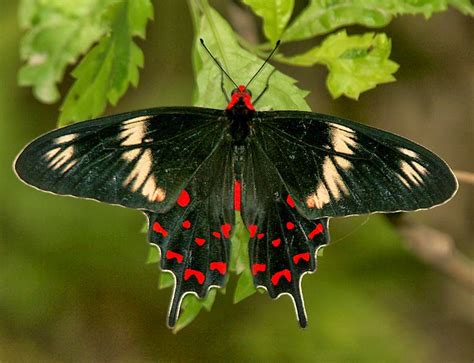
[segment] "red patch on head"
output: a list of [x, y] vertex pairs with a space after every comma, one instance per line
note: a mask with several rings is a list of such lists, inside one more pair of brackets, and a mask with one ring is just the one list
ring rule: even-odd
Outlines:
[[295, 264], [299, 264], [298, 263], [301, 259], [307, 262], [310, 260], [310, 253], [306, 252], [308, 253], [304, 253], [298, 254], [293, 256], [293, 261]]
[[241, 184], [237, 179], [234, 183], [234, 210], [239, 211], [241, 210]]
[[284, 270], [277, 272], [276, 273], [272, 275], [271, 280], [273, 285], [276, 286], [279, 282], [282, 276], [285, 277], [288, 282], [291, 282], [291, 273], [288, 269], [284, 269]]
[[198, 244], [200, 246], [205, 245], [203, 244], [207, 241], [205, 239], [201, 238], [195, 238], [195, 240], [194, 240], [196, 244]]
[[257, 226], [255, 225], [249, 225], [248, 228], [250, 234], [250, 238], [254, 238], [257, 230]]
[[202, 272], [188, 268], [184, 270], [184, 280], [186, 281], [190, 279], [190, 277], [194, 276], [197, 280], [200, 285], [202, 285], [203, 284], [205, 280], [205, 276]]
[[190, 197], [188, 192], [184, 189], [181, 193], [179, 197], [178, 196], [177, 204], [182, 207], [186, 207], [190, 202]]
[[289, 230], [293, 230], [295, 227], [294, 223], [290, 222], [287, 222], [286, 224], [286, 228]]
[[295, 203], [291, 196], [292, 195], [288, 195], [286, 199], [287, 203], [291, 208], [295, 208]]
[[275, 247], [278, 247], [280, 245], [281, 241], [281, 239], [276, 239], [272, 241], [272, 245]]
[[217, 270], [220, 274], [225, 275], [227, 267], [226, 263], [222, 262], [211, 262], [210, 265], [210, 270]]
[[178, 263], [181, 263], [183, 260], [183, 255], [172, 251], [170, 250], [169, 249], [166, 253], [166, 257], [169, 261], [171, 259], [176, 259]]
[[214, 231], [216, 232], [212, 232], [212, 235], [217, 238], [221, 238], [221, 233]]
[[225, 224], [221, 226], [221, 228], [222, 232], [225, 238], [229, 239], [230, 237], [231, 228], [232, 228], [230, 224]]
[[320, 222], [308, 235], [309, 238], [312, 239], [317, 235], [323, 232], [323, 226]]
[[258, 239], [262, 239], [265, 235], [264, 233], [259, 233], [257, 236]]
[[154, 222], [153, 227], [153, 231], [157, 233], [163, 235], [161, 236], [166, 237], [168, 236], [168, 232], [161, 226], [159, 222]]
[[183, 220], [182, 226], [183, 228], [188, 229], [191, 227], [191, 222], [189, 220], [185, 220], [184, 222]]
[[262, 272], [266, 271], [266, 264], [255, 263], [254, 265], [253, 263], [251, 270], [252, 270], [252, 274], [255, 276], [258, 272]]

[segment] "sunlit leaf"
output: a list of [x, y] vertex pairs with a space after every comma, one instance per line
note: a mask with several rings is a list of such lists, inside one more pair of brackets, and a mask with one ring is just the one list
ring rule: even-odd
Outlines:
[[160, 255], [158, 247], [155, 245], [150, 245], [147, 258], [145, 263], [148, 264], [152, 264], [159, 263], [160, 259]]
[[108, 29], [107, 23], [103, 18], [104, 13], [114, 0], [65, 0], [57, 1], [24, 0], [20, 1], [19, 18], [20, 25], [27, 30], [21, 41], [20, 51], [22, 60], [26, 62], [19, 71], [18, 79], [20, 85], [33, 87], [33, 92], [36, 98], [45, 103], [51, 103], [57, 101], [60, 97], [57, 85], [63, 78], [66, 67], [70, 64], [76, 62], [78, 57], [87, 51], [93, 43], [100, 39]]
[[469, 4], [469, 0], [353, 0], [311, 0], [309, 4], [292, 23], [283, 34], [282, 39], [286, 41], [292, 41], [305, 39], [330, 32], [341, 27], [353, 24], [358, 24], [370, 27], [382, 27], [387, 25], [396, 15], [411, 14], [421, 14], [428, 18], [434, 13], [446, 10], [449, 4], [455, 7], [464, 13], [474, 14], [472, 4]]
[[263, 19], [263, 30], [267, 39], [274, 43], [278, 40], [290, 19], [294, 5], [294, 0], [243, 0], [244, 3], [250, 6], [255, 13]]
[[60, 124], [63, 125], [74, 121], [96, 117], [103, 112], [108, 102], [114, 105], [125, 92], [130, 84], [136, 86], [139, 78], [138, 68], [143, 66], [143, 53], [133, 40], [135, 36], [144, 37], [147, 21], [152, 18], [153, 10], [150, 0], [123, 0], [113, 5], [108, 17], [111, 31], [109, 36], [105, 37], [91, 50], [74, 70], [72, 74], [76, 80], [69, 92], [61, 108]]
[[252, 295], [257, 291], [254, 285], [253, 281], [253, 277], [249, 268], [246, 268], [240, 275], [235, 289], [233, 301], [235, 303], [237, 303]]
[[159, 289], [162, 289], [170, 287], [174, 286], [175, 280], [173, 276], [172, 273], [171, 273], [167, 271], [160, 271], [159, 281], [158, 285]]
[[204, 308], [208, 311], [210, 311], [215, 299], [216, 293], [216, 289], [211, 289], [205, 299], [198, 299], [195, 295], [191, 294], [186, 295], [183, 301], [182, 306], [182, 312], [174, 328], [173, 329], [173, 333], [176, 333], [188, 325], [196, 318], [200, 311]]
[[394, 81], [393, 73], [397, 71], [398, 65], [389, 59], [392, 44], [385, 34], [366, 33], [362, 35], [355, 35], [349, 36], [344, 30], [326, 38], [321, 45], [313, 48], [303, 54], [285, 59], [290, 63], [303, 66], [310, 66], [317, 63], [326, 65], [330, 71], [327, 80], [327, 86], [334, 98], [344, 95], [351, 98], [357, 99], [362, 92], [373, 88], [380, 84]]

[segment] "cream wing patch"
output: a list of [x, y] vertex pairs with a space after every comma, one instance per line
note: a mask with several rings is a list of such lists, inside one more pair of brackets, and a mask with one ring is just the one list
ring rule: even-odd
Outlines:
[[63, 173], [65, 173], [71, 169], [77, 162], [74, 158], [75, 148], [72, 144], [64, 148], [61, 145], [68, 143], [72, 143], [77, 137], [77, 134], [72, 133], [74, 134], [64, 135], [57, 138], [52, 141], [58, 146], [48, 151], [44, 154], [45, 159], [49, 161], [48, 167], [52, 168], [53, 170], [57, 170]]

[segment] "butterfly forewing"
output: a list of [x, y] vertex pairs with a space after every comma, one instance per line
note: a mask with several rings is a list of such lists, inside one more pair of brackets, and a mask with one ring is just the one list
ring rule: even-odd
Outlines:
[[288, 191], [292, 195], [299, 210], [309, 218], [334, 217], [376, 212], [408, 211], [426, 208], [443, 203], [455, 193], [457, 186], [456, 179], [445, 162], [428, 150], [408, 140], [387, 132], [335, 117], [313, 113], [299, 112], [274, 111], [258, 113], [254, 120], [254, 138], [267, 159], [267, 168], [273, 168]]
[[29, 184], [54, 193], [95, 199], [103, 202], [122, 205], [127, 207], [157, 211], [165, 211], [173, 205], [181, 191], [209, 156], [215, 153], [224, 136], [225, 124], [222, 111], [198, 108], [160, 108], [133, 112], [76, 124], [53, 131], [40, 137], [27, 146], [16, 160], [15, 169], [20, 178]]

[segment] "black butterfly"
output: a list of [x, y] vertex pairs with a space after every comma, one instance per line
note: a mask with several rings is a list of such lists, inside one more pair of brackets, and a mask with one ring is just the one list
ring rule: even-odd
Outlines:
[[251, 92], [242, 84], [233, 91], [226, 110], [192, 107], [173, 107], [149, 109], [86, 121], [52, 131], [36, 139], [23, 150], [15, 162], [15, 169], [19, 177], [28, 184], [53, 193], [82, 197], [142, 210], [149, 219], [149, 241], [159, 246], [161, 253], [161, 269], [173, 272], [176, 281], [168, 317], [168, 326], [173, 327], [177, 320], [182, 299], [188, 292], [204, 298], [212, 286], [224, 287], [230, 256], [230, 238], [235, 225], [235, 212], [239, 210], [250, 234], [249, 250], [250, 266], [256, 286], [265, 288], [273, 299], [285, 293], [292, 297], [301, 327], [307, 324], [301, 288], [302, 275], [316, 270], [316, 250], [329, 242], [328, 218], [378, 212], [410, 211], [429, 208], [445, 202], [453, 196], [457, 188], [457, 181], [446, 163], [430, 151], [402, 137], [340, 118], [316, 113], [292, 111], [256, 111], [252, 103]]

